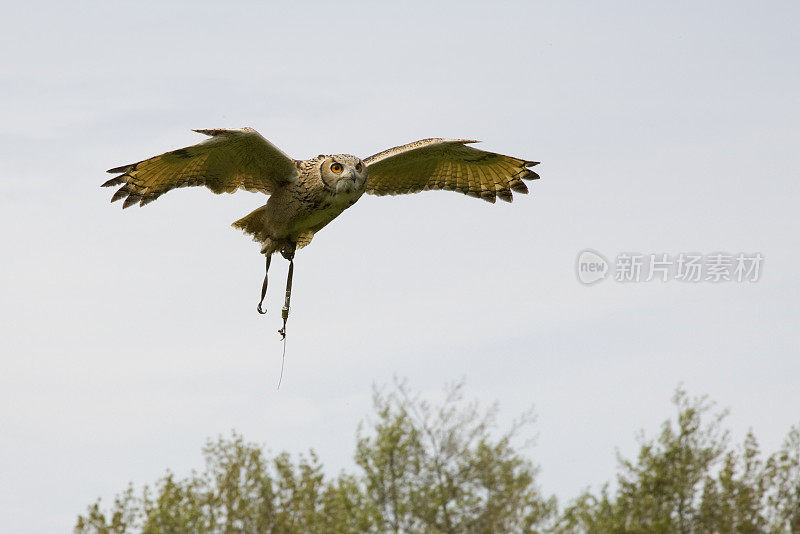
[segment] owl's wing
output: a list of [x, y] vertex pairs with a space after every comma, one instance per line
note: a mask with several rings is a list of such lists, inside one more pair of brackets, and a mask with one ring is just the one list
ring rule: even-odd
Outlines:
[[513, 201], [512, 190], [525, 195], [529, 190], [522, 180], [539, 179], [538, 175], [528, 168], [539, 163], [472, 148], [466, 144], [478, 142], [473, 140], [432, 138], [418, 141], [389, 149], [364, 159], [368, 171], [366, 192], [375, 195], [391, 195], [413, 193], [425, 190], [449, 190], [456, 191], [494, 203], [497, 197], [508, 202]]
[[251, 128], [231, 129], [194, 130], [211, 137], [198, 144], [165, 153], [139, 162], [110, 169], [108, 173], [123, 173], [103, 183], [103, 187], [122, 185], [112, 197], [113, 202], [124, 198], [123, 209], [139, 202], [141, 207], [154, 200], [171, 189], [189, 186], [205, 186], [215, 193], [233, 192], [240, 188], [270, 194], [283, 185], [296, 180], [299, 174], [294, 160], [288, 156]]

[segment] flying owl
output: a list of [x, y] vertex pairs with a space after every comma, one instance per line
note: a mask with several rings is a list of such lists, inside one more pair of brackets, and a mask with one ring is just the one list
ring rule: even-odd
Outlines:
[[286, 320], [288, 316], [295, 250], [310, 244], [313, 236], [366, 193], [379, 196], [412, 193], [428, 190], [452, 190], [493, 203], [499, 198], [511, 203], [512, 192], [529, 193], [523, 180], [539, 179], [538, 175], [530, 169], [536, 162], [484, 151], [468, 146], [473, 140], [430, 138], [388, 149], [363, 159], [348, 154], [322, 155], [304, 160], [293, 160], [252, 128], [195, 130], [210, 137], [195, 145], [175, 150], [135, 163], [114, 168], [106, 172], [120, 174], [104, 183], [103, 187], [122, 185], [112, 197], [111, 202], [123, 200], [123, 209], [136, 204], [144, 206], [174, 188], [190, 186], [205, 186], [215, 193], [232, 193], [239, 189], [268, 194], [266, 204], [232, 224], [261, 244], [261, 251], [266, 257], [266, 272], [257, 311], [264, 313], [262, 305], [266, 291], [271, 254], [278, 252], [289, 261], [285, 304], [282, 311], [283, 328], [279, 331], [285, 339]]

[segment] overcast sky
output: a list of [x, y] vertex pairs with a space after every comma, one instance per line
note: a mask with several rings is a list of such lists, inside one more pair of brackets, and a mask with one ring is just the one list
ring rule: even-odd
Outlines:
[[[541, 468], [540, 487], [563, 501], [614, 476], [614, 449], [633, 455], [637, 430], [653, 433], [672, 410], [669, 397], [681, 382], [692, 395], [706, 394], [733, 412], [728, 421], [737, 440], [751, 427], [766, 450], [773, 450], [800, 416], [798, 193], [800, 97], [796, 3], [684, 2], [365, 4], [138, 2], [5, 4], [0, 34], [2, 279], [0, 392], [0, 516], [9, 532], [64, 532], [98, 495], [107, 502], [128, 483], [151, 483], [169, 467], [181, 476], [200, 466], [203, 440], [234, 429], [275, 452], [316, 450], [331, 474], [351, 467], [356, 425], [371, 412], [371, 388], [405, 376], [411, 387], [433, 397], [447, 383], [464, 377], [468, 396], [499, 403], [503, 422], [536, 405], [538, 445], [526, 452]], [[363, 197], [297, 255], [285, 374], [280, 392], [275, 389], [280, 367], [280, 310], [286, 261], [275, 259], [267, 317], [254, 312], [264, 269], [258, 246], [229, 225], [265, 201], [251, 193], [217, 196], [199, 188], [176, 190], [143, 209], [110, 205], [105, 169], [200, 141], [190, 129], [252, 126], [296, 159], [340, 151], [364, 157], [397, 144], [431, 136], [480, 138], [483, 148], [542, 161], [532, 194], [494, 205], [445, 191], [402, 197]], [[765, 257], [758, 283], [603, 282], [585, 287], [575, 277], [576, 255], [589, 247], [613, 260], [618, 253], [759, 252]]]

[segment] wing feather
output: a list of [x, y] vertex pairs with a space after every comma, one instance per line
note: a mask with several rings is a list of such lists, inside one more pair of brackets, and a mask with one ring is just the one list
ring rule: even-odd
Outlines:
[[453, 176], [453, 168], [454, 164], [452, 160], [444, 160], [439, 163], [439, 167], [441, 168], [441, 172], [433, 174], [429, 184], [427, 184], [429, 189], [434, 190], [443, 190], [447, 181]]
[[270, 194], [283, 185], [295, 180], [299, 175], [295, 161], [251, 128], [231, 129], [194, 130], [210, 137], [198, 144], [165, 153], [139, 162], [110, 169], [108, 173], [123, 173], [103, 183], [103, 187], [122, 185], [112, 197], [111, 202], [124, 199], [123, 209], [135, 204], [143, 206], [153, 201], [166, 192], [176, 188], [191, 186], [205, 186], [215, 193], [233, 192], [239, 189]]
[[539, 163], [477, 149], [466, 145], [477, 142], [472, 140], [431, 138], [388, 149], [365, 159], [368, 171], [366, 192], [375, 195], [392, 195], [419, 192], [425, 190], [453, 190], [494, 203], [497, 198], [510, 202], [513, 198], [512, 191], [523, 194], [529, 190], [522, 180], [539, 179], [538, 175], [529, 169]]
[[496, 195], [498, 191], [502, 189], [502, 175], [508, 173], [507, 167], [503, 165], [500, 169], [496, 169], [491, 167], [486, 167], [487, 181], [486, 186], [487, 190], [492, 191]]
[[479, 198], [482, 187], [481, 178], [482, 174], [480, 168], [475, 166], [467, 166], [466, 169], [468, 178], [467, 183], [468, 188], [465, 193], [466, 195]]

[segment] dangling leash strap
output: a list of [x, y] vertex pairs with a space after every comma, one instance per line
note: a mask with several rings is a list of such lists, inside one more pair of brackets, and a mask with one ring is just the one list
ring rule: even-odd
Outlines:
[[289, 314], [291, 294], [292, 281], [293, 275], [293, 259], [291, 259], [289, 263], [289, 267], [286, 286], [286, 290], [285, 303], [282, 309], [283, 326], [278, 332], [284, 340], [286, 336], [286, 324]]
[[280, 376], [277, 388], [279, 389], [281, 384], [284, 369], [286, 344], [286, 325], [289, 314], [293, 273], [293, 259], [290, 259], [286, 288], [285, 303], [282, 310], [283, 327], [277, 332], [282, 336], [281, 338], [283, 342], [283, 349], [281, 369]]
[[258, 313], [263, 314], [267, 314], [266, 310], [262, 309], [262, 305], [267, 291], [268, 283], [268, 272], [270, 267], [271, 259], [271, 253], [266, 256], [266, 267], [264, 280], [262, 286], [261, 294], [261, 298], [258, 304], [257, 309]]

